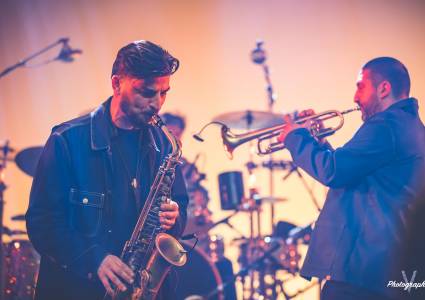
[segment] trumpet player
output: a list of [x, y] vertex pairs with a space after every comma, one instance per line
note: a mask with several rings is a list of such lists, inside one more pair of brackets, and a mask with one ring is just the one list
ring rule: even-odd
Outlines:
[[[358, 75], [357, 84], [354, 101], [361, 109], [363, 124], [351, 139], [342, 147], [334, 149], [327, 143], [322, 143], [314, 138], [308, 129], [309, 121], [299, 125], [287, 115], [284, 120], [286, 123], [278, 139], [289, 150], [295, 164], [300, 167], [321, 183], [329, 187], [325, 203], [316, 223], [306, 258], [301, 273], [306, 278], [316, 277], [326, 280], [321, 292], [321, 300], [396, 299], [398, 293], [408, 293], [404, 289], [395, 287], [391, 282], [404, 282], [402, 266], [397, 266], [405, 230], [405, 219], [425, 177], [425, 132], [423, 123], [418, 114], [418, 100], [409, 97], [410, 89], [410, 77], [407, 69], [399, 60], [389, 57], [381, 57], [370, 60], [362, 67]], [[414, 282], [422, 282], [425, 278], [425, 270], [418, 270]], [[300, 115], [305, 116], [314, 115], [314, 111], [306, 110]], [[413, 274], [407, 274], [409, 281]]]

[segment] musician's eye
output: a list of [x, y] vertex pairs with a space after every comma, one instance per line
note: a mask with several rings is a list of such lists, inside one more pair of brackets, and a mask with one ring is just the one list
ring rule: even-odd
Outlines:
[[145, 88], [143, 89], [136, 89], [138, 88], [135, 89], [137, 93], [146, 98], [151, 98], [155, 96], [157, 92], [154, 90]]

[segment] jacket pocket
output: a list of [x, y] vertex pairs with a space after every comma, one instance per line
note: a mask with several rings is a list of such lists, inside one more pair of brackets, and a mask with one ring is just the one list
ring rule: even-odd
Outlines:
[[70, 193], [70, 200], [71, 206], [70, 217], [71, 227], [86, 237], [95, 237], [98, 233], [102, 218], [103, 207], [104, 205], [105, 195], [102, 193], [83, 191], [71, 188]]

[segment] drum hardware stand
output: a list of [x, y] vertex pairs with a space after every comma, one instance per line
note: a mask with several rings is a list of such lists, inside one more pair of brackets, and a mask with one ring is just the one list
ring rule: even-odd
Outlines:
[[[254, 270], [261, 266], [262, 263], [281, 247], [280, 243], [276, 243], [259, 257], [242, 269], [237, 273], [232, 276], [232, 278], [224, 282], [215, 289], [210, 292], [206, 295], [193, 299], [201, 299], [206, 300], [211, 299], [223, 291], [228, 285], [233, 283], [239, 278], [243, 282], [250, 271]], [[317, 286], [317, 282], [315, 282], [302, 289], [297, 290], [295, 294], [290, 295], [285, 292], [284, 285], [285, 283], [292, 279], [293, 277], [281, 280], [274, 279], [273, 290], [273, 294], [271, 299], [276, 299], [277, 297], [276, 287], [279, 286], [280, 287], [280, 291], [286, 300], [294, 298], [310, 289], [315, 286]], [[249, 299], [253, 299], [252, 294]]]
[[[257, 255], [259, 246], [255, 245], [257, 239], [261, 237], [261, 203], [257, 203], [254, 196], [259, 194], [256, 188], [254, 188], [254, 182], [255, 178], [253, 173], [253, 169], [248, 168], [249, 178], [249, 197], [242, 202], [241, 209], [249, 212], [250, 226], [250, 233], [248, 245], [248, 257], [255, 259]], [[249, 141], [249, 160], [246, 166], [251, 166], [255, 165], [254, 161], [253, 148], [253, 141]], [[246, 130], [250, 132], [254, 119], [252, 114], [249, 110], [245, 118], [246, 120]], [[254, 292], [253, 285], [254, 287], [254, 272], [252, 272], [250, 276], [250, 285], [251, 299]], [[254, 216], [255, 212], [257, 219], [257, 238], [256, 240], [254, 226]], [[261, 289], [263, 284], [262, 275], [259, 276]], [[242, 279], [243, 289], [245, 285], [245, 279]], [[257, 48], [261, 46], [262, 43], [257, 43]], [[272, 225], [273, 223], [273, 216], [272, 218]], [[268, 67], [264, 65], [266, 68]]]
[[0, 148], [2, 151], [3, 156], [0, 160], [0, 299], [3, 299], [4, 293], [4, 283], [5, 275], [4, 260], [3, 237], [3, 221], [4, 203], [5, 205], [4, 196], [4, 192], [7, 187], [4, 181], [5, 173], [4, 173], [8, 159], [7, 155], [15, 150], [9, 147], [9, 141], [7, 140], [4, 146]]
[[209, 293], [205, 296], [204, 296], [200, 298], [206, 300], [212, 298], [218, 294], [219, 293], [223, 291], [226, 286], [234, 282], [237, 278], [241, 278], [242, 282], [247, 275], [249, 271], [251, 271], [259, 266], [263, 263], [266, 258], [270, 257], [271, 254], [280, 248], [280, 244], [275, 244], [269, 249], [265, 252], [259, 257], [242, 269], [237, 273], [232, 276], [232, 278], [218, 286], [218, 287]]

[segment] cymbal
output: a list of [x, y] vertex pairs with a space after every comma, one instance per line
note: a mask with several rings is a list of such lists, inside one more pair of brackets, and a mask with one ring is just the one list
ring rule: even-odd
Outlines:
[[212, 121], [224, 123], [227, 126], [231, 128], [238, 129], [259, 129], [273, 126], [283, 124], [283, 115], [262, 111], [246, 110], [244, 111], [240, 111], [232, 112], [221, 114], [215, 117]]
[[17, 215], [13, 216], [12, 215], [11, 220], [16, 221], [25, 221], [25, 216], [24, 214], [21, 214]]
[[34, 146], [36, 147], [32, 147], [24, 149], [18, 152], [15, 157], [15, 161], [18, 167], [25, 173], [30, 176], [34, 176], [39, 159], [43, 150], [43, 147], [39, 146]]

